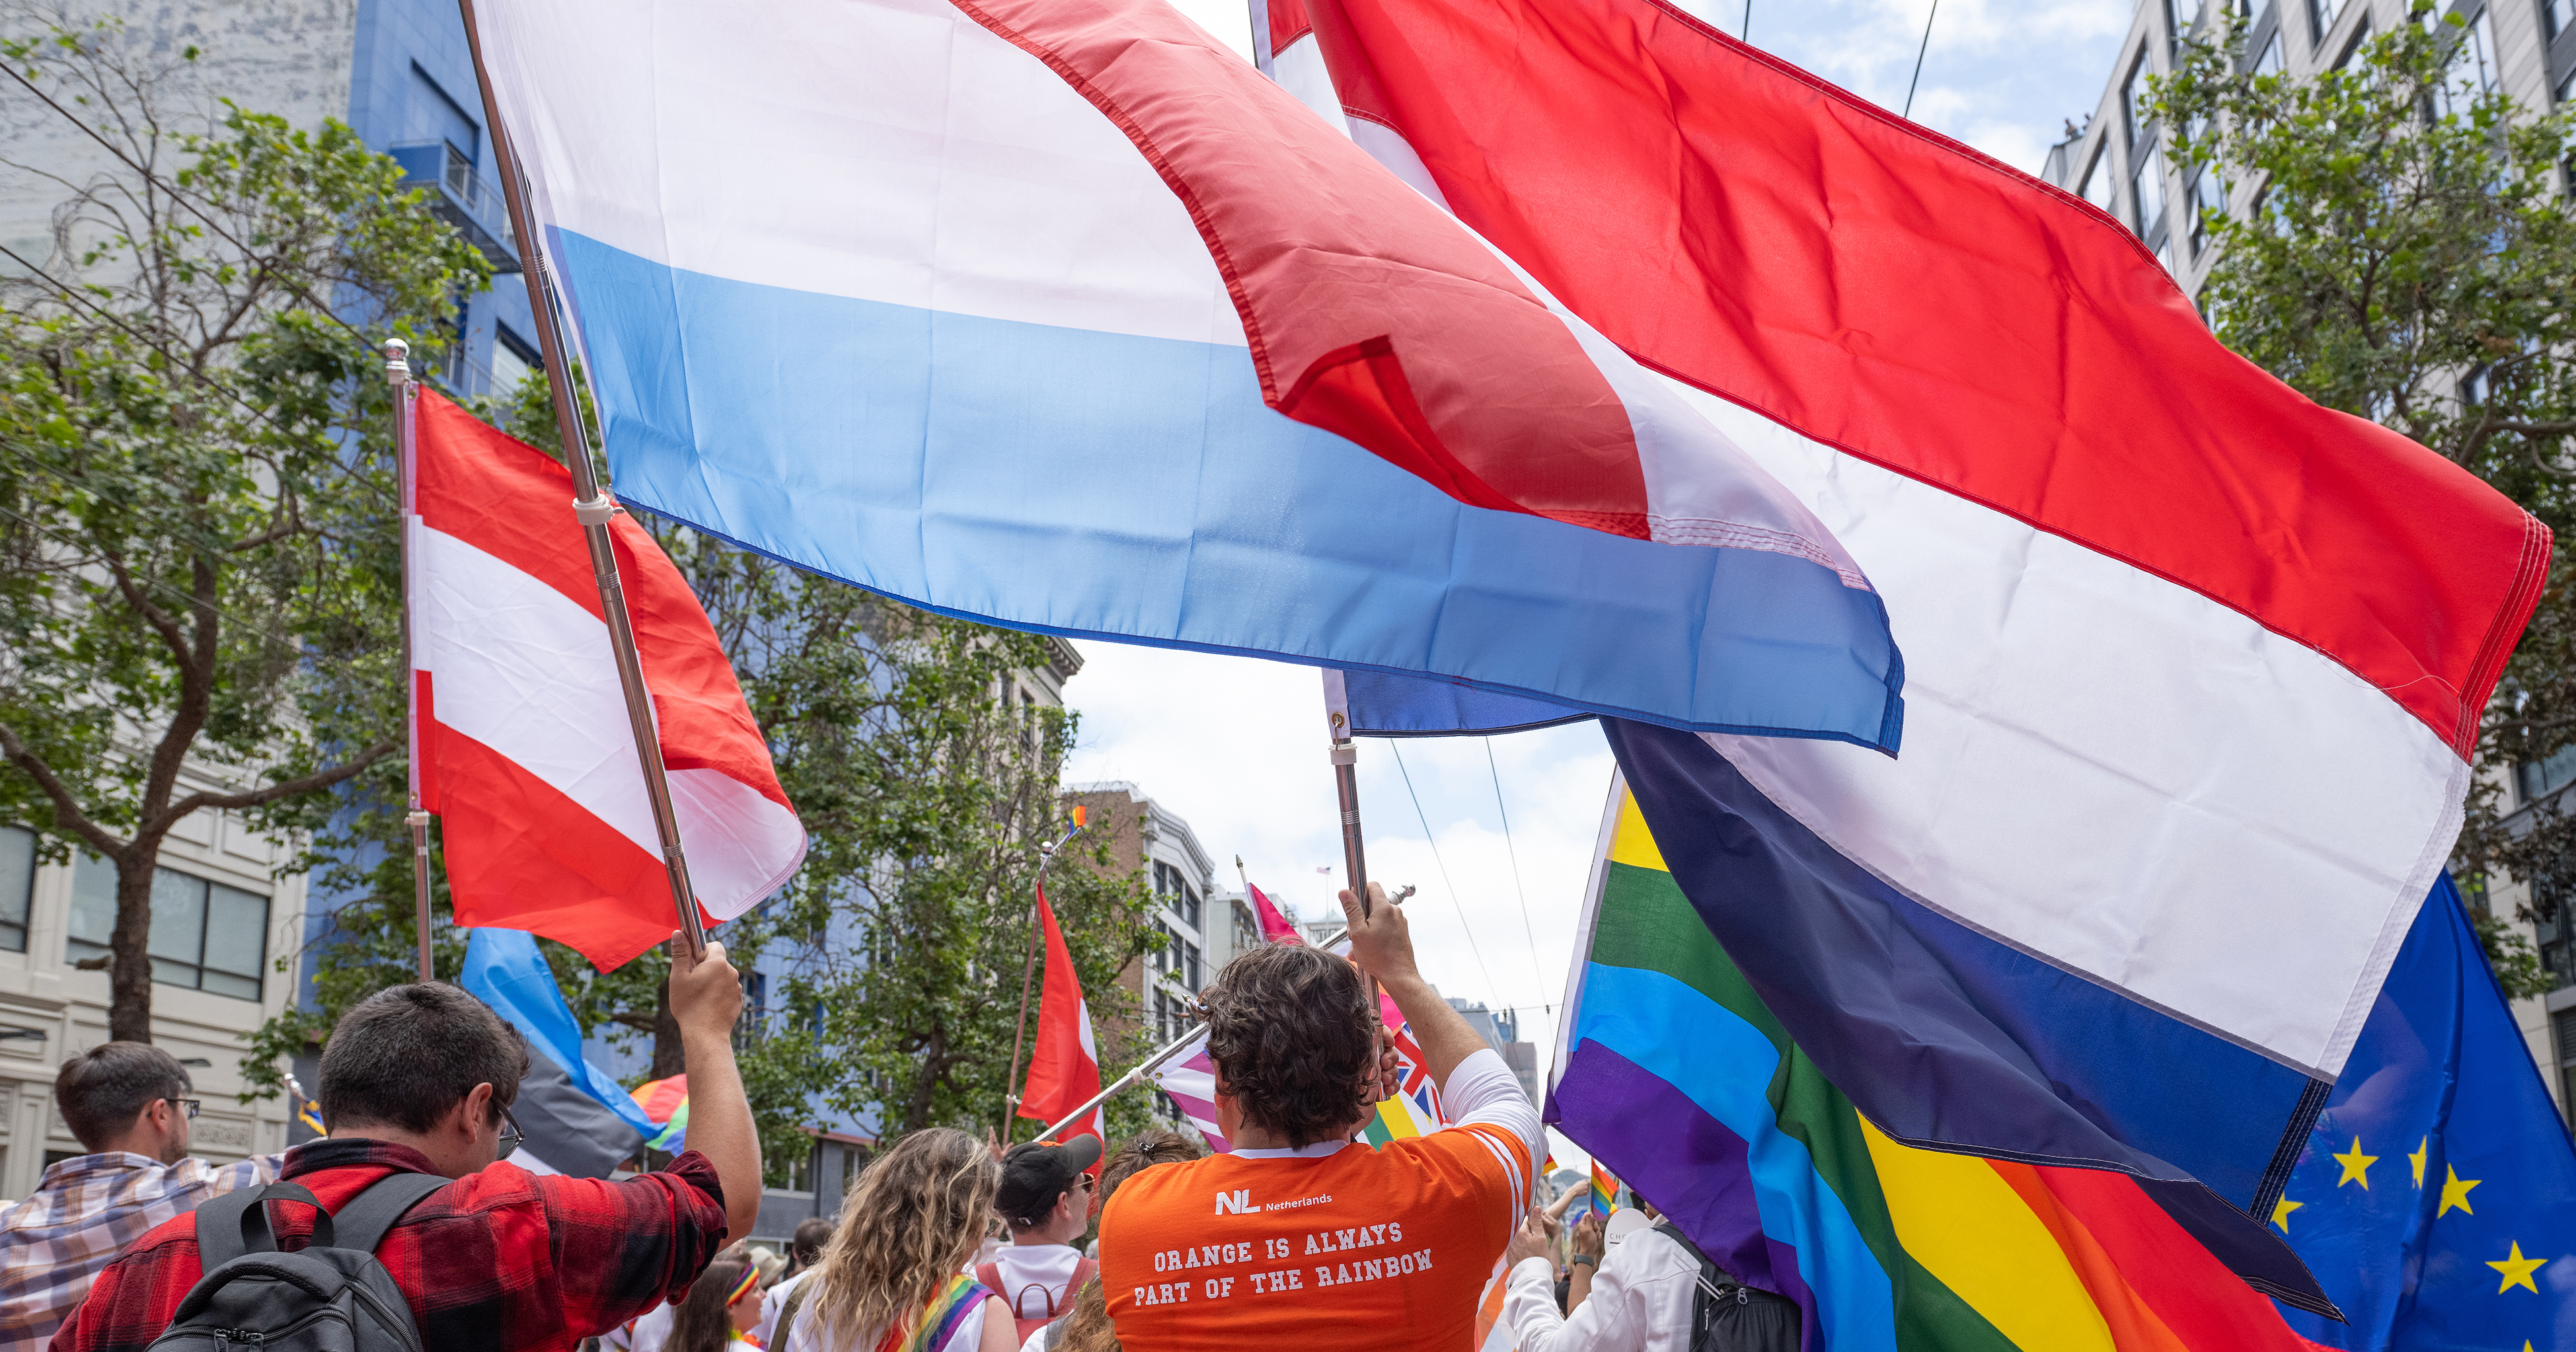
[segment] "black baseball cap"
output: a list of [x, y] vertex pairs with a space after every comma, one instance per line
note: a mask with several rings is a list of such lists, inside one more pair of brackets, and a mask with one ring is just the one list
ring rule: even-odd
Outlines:
[[1023, 1227], [1035, 1224], [1054, 1208], [1059, 1197], [1073, 1185], [1074, 1180], [1102, 1158], [1101, 1138], [1086, 1133], [1066, 1140], [1026, 1143], [1012, 1147], [1004, 1158], [1001, 1182], [995, 1198], [995, 1208], [1005, 1219]]

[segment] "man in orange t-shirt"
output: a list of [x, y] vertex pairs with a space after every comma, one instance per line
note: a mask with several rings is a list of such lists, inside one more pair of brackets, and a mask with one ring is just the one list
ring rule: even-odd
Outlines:
[[[1503, 1062], [1417, 972], [1403, 914], [1372, 886], [1373, 913], [1364, 921], [1347, 890], [1340, 897], [1350, 921], [1351, 961], [1298, 945], [1270, 945], [1236, 958], [1204, 993], [1220, 1123], [1234, 1152], [1139, 1172], [1116, 1193], [1101, 1218], [1100, 1281], [1122, 1345], [1131, 1352], [1247, 1345], [1373, 1349], [1471, 1348], [1476, 1300], [1526, 1209], [1541, 1129], [1537, 1112]], [[1374, 1149], [1353, 1139], [1387, 1091], [1363, 971], [1375, 974], [1410, 1024], [1458, 1126]]]

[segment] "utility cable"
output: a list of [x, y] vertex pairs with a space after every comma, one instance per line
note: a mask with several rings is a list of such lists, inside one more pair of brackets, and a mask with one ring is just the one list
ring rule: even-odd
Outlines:
[[1530, 916], [1527, 908], [1525, 887], [1519, 866], [1492, 746], [1491, 735], [1482, 739], [1488, 755], [1489, 768], [1500, 818], [1506, 839], [1507, 855], [1510, 859], [1531, 960], [1541, 991], [1546, 988], [1546, 975], [1540, 961]]
[[[57, 102], [13, 67], [0, 62], [0, 70], [80, 129], [119, 160], [201, 220], [218, 236], [250, 258], [258, 257], [256, 252], [244, 244], [176, 187], [154, 175], [94, 128]], [[371, 349], [375, 346], [374, 341], [317, 300], [299, 283], [281, 276], [279, 282], [309, 307]]]
[[1918, 59], [1914, 70], [1902, 116], [1910, 118], [1910, 110], [1922, 69], [1934, 20], [1937, 16], [1938, 0], [1932, 0], [1921, 45], [1918, 49]]
[[1446, 866], [1409, 775], [1409, 771], [1404, 765], [1397, 740], [1388, 738], [1388, 744], [1404, 781], [1443, 879], [1452, 896], [1453, 904], [1489, 992], [1498, 996], [1499, 988], [1483, 961], [1473, 928], [1464, 915], [1463, 903]]
[[0, 253], [27, 270], [29, 278], [52, 286], [68, 300], [85, 307], [109, 324], [162, 355], [176, 369], [209, 388], [228, 397], [273, 431], [285, 434], [268, 413], [239, 393], [214, 381], [166, 347], [128, 325], [94, 300], [79, 294], [77, 289], [53, 277], [5, 245], [0, 245]]

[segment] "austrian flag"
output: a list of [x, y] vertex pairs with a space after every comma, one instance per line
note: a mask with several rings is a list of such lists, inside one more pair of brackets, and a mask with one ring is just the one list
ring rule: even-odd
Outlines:
[[[488, 427], [426, 388], [415, 409], [414, 455], [403, 485], [412, 673], [412, 765], [422, 807], [438, 815], [457, 924], [527, 930], [568, 944], [608, 971], [670, 937], [678, 923], [583, 533], [573, 518], [571, 475], [551, 458]], [[686, 580], [640, 525], [621, 514], [611, 528], [693, 883], [708, 924], [735, 918], [779, 888], [802, 862], [807, 840], [712, 627]]]
[[[1039, 1024], [1019, 1114], [1050, 1124], [1099, 1094], [1102, 1087], [1093, 1027], [1066, 942], [1041, 888], [1035, 904], [1042, 929], [1046, 963]], [[1102, 1114], [1096, 1109], [1087, 1118], [1066, 1128], [1063, 1136], [1089, 1134], [1105, 1137]]]

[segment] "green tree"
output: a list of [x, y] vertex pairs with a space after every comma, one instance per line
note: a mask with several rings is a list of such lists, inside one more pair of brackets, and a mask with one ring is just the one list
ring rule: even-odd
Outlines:
[[[2562, 177], [2571, 147], [2571, 124], [2561, 112], [2527, 109], [2480, 79], [2457, 16], [2435, 22], [2431, 0], [2414, 0], [2412, 21], [2366, 39], [2343, 67], [2304, 78], [2251, 70], [2238, 33], [2188, 44], [2171, 77], [2153, 81], [2156, 122], [2183, 171], [2256, 186], [2255, 205], [2242, 214], [2206, 209], [2199, 220], [2219, 254], [2200, 295], [2220, 340], [2321, 404], [2383, 422], [2483, 478], [2566, 536], [2574, 513], [2565, 440], [2576, 428], [2575, 318], [2567, 291], [2576, 274], [2576, 233]], [[2576, 829], [2548, 812], [2519, 834], [2504, 827], [2504, 788], [2515, 768], [2576, 741], [2576, 599], [2569, 591], [2571, 557], [2561, 548], [2540, 610], [2509, 665], [2481, 732], [2478, 779], [2455, 863], [2471, 878], [2496, 869], [2538, 884], [2532, 896], [2555, 896], [2554, 874], [2576, 871]], [[2547, 988], [2548, 977], [2500, 924], [2481, 925], [2491, 963], [2518, 996]]]
[[0, 55], [40, 89], [119, 158], [78, 178], [15, 165], [59, 189], [50, 256], [0, 284], [0, 721], [0, 813], [37, 827], [51, 858], [85, 849], [114, 865], [117, 909], [108, 939], [112, 1037], [150, 1040], [150, 889], [163, 840], [190, 813], [230, 809], [273, 831], [309, 828], [343, 782], [400, 754], [396, 541], [383, 387], [369, 347], [335, 316], [355, 316], [432, 354], [448, 331], [458, 293], [485, 285], [488, 265], [400, 185], [401, 170], [336, 120], [310, 131], [229, 104], [212, 125], [174, 111], [193, 48], [162, 56], [113, 21], [0, 42]]

